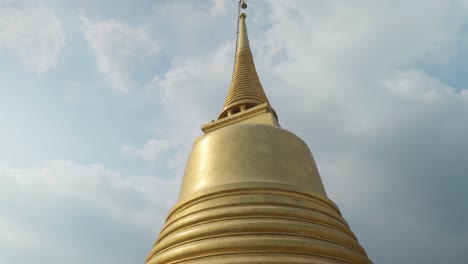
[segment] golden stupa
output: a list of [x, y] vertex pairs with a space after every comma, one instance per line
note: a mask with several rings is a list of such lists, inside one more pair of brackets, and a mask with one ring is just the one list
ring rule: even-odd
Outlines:
[[257, 75], [249, 45], [245, 21], [246, 16], [243, 12], [239, 18], [239, 32], [235, 66], [232, 82], [224, 107], [218, 119], [201, 127], [204, 134], [196, 139], [187, 163], [178, 202], [171, 211], [147, 259], [147, 264], [178, 263], [220, 263], [372, 263], [335, 204], [328, 199], [313, 157], [307, 145], [296, 135], [280, 127], [276, 114], [270, 105]]

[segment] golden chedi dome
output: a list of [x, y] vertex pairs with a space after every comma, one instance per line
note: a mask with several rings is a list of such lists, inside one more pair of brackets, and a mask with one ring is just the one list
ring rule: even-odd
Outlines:
[[234, 77], [224, 107], [218, 120], [203, 126], [202, 130], [205, 134], [196, 139], [187, 163], [178, 202], [170, 212], [157, 240], [147, 258], [147, 264], [179, 263], [199, 264], [209, 263], [372, 263], [335, 204], [328, 199], [313, 157], [307, 145], [297, 136], [279, 126], [276, 115], [270, 106], [255, 69], [248, 41], [245, 23], [246, 15], [241, 13]]

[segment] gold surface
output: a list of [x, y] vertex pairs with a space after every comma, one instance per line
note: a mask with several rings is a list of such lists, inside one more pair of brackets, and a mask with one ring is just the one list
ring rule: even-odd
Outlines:
[[275, 126], [279, 127], [280, 126], [273, 110], [267, 103], [265, 103], [249, 109], [248, 109], [232, 115], [228, 118], [223, 118], [219, 120], [212, 122], [202, 126], [202, 131], [206, 133], [235, 123], [251, 123], [266, 124]]
[[169, 214], [165, 224], [147, 259], [148, 263], [371, 263], [335, 204], [327, 198], [315, 163], [311, 153], [305, 143], [298, 137], [290, 132], [272, 124], [251, 122], [229, 124], [213, 130], [198, 138], [195, 142], [187, 164], [178, 202]]
[[308, 189], [312, 193], [326, 196], [318, 171], [311, 153], [305, 143], [298, 137], [286, 130], [271, 125], [259, 124], [240, 123], [224, 127], [204, 135], [196, 140], [188, 160], [180, 194], [181, 199], [191, 194], [207, 188], [230, 183], [263, 181], [292, 185]]
[[170, 213], [165, 225], [148, 258], [146, 263], [370, 263], [363, 248], [359, 244], [335, 205], [324, 196], [307, 194], [308, 190], [288, 185], [257, 182], [251, 182], [219, 186], [202, 191], [180, 200]]
[[169, 213], [165, 223], [147, 258], [147, 264], [185, 263], [192, 264], [211, 263], [216, 264], [239, 263], [346, 263], [367, 264], [371, 262], [336, 205], [328, 199], [312, 154], [306, 144], [297, 136], [279, 126], [276, 114], [269, 104], [258, 79], [252, 60], [245, 27], [245, 15], [240, 15], [241, 31], [237, 53], [236, 69], [225, 107], [219, 119], [203, 126], [202, 130], [205, 134], [196, 139], [187, 163], [178, 201]]
[[231, 85], [225, 102], [223, 110], [219, 116], [219, 119], [229, 116], [229, 112], [236, 113], [241, 111], [241, 105], [247, 109], [263, 103], [268, 103], [268, 100], [261, 84], [254, 65], [253, 59], [248, 40], [247, 30], [245, 21], [246, 16], [243, 12], [240, 16], [240, 25], [236, 56], [236, 60], [234, 72]]

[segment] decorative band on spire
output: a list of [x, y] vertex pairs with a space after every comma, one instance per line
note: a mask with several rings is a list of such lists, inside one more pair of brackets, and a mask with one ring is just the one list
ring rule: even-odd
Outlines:
[[231, 84], [224, 106], [223, 110], [219, 116], [218, 120], [236, 113], [264, 103], [269, 103], [266, 95], [260, 82], [254, 63], [249, 43], [245, 19], [246, 19], [246, 13], [241, 13], [239, 17], [239, 33], [237, 45], [235, 66]]

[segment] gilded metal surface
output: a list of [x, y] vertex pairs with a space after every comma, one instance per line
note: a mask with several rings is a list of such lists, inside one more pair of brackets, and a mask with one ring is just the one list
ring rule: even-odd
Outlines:
[[232, 115], [227, 118], [223, 118], [212, 122], [202, 126], [201, 130], [206, 133], [210, 132], [223, 127], [236, 123], [251, 123], [266, 124], [275, 126], [280, 127], [279, 123], [273, 109], [266, 103], [250, 108]]
[[202, 130], [205, 134], [196, 139], [187, 164], [178, 202], [170, 212], [157, 240], [147, 258], [147, 264], [167, 264], [183, 263], [194, 264], [209, 263], [216, 264], [239, 263], [345, 263], [368, 264], [372, 263], [335, 204], [327, 198], [317, 167], [309, 149], [301, 139], [292, 133], [279, 127], [276, 115], [270, 106], [259, 82], [252, 60], [245, 27], [245, 15], [242, 15], [236, 71], [224, 110], [219, 119], [203, 126]]
[[180, 201], [171, 212], [153, 249], [147, 259], [148, 263], [371, 263], [346, 222], [334, 204], [324, 196], [307, 194], [308, 190], [281, 184], [253, 182], [213, 187], [192, 195]]
[[288, 131], [273, 125], [250, 123], [236, 123], [214, 130], [200, 137], [195, 142], [187, 164], [178, 202], [169, 214], [166, 222], [147, 260], [147, 264], [160, 263], [371, 263], [335, 204], [327, 198], [316, 166], [308, 147], [300, 138]]
[[194, 144], [192, 151], [188, 160], [180, 194], [181, 199], [191, 194], [207, 188], [231, 183], [264, 181], [292, 185], [305, 188], [312, 193], [326, 196], [318, 171], [311, 153], [305, 143], [298, 137], [286, 130], [269, 125], [259, 124], [234, 124], [206, 134], [198, 139]]
[[234, 113], [239, 112], [242, 105], [248, 109], [249, 108], [264, 103], [268, 103], [268, 100], [261, 84], [254, 65], [253, 59], [248, 40], [246, 24], [245, 22], [246, 16], [243, 12], [240, 17], [240, 26], [237, 51], [236, 52], [236, 62], [232, 82], [224, 105], [224, 109], [219, 116], [219, 119], [226, 117], [231, 110]]

